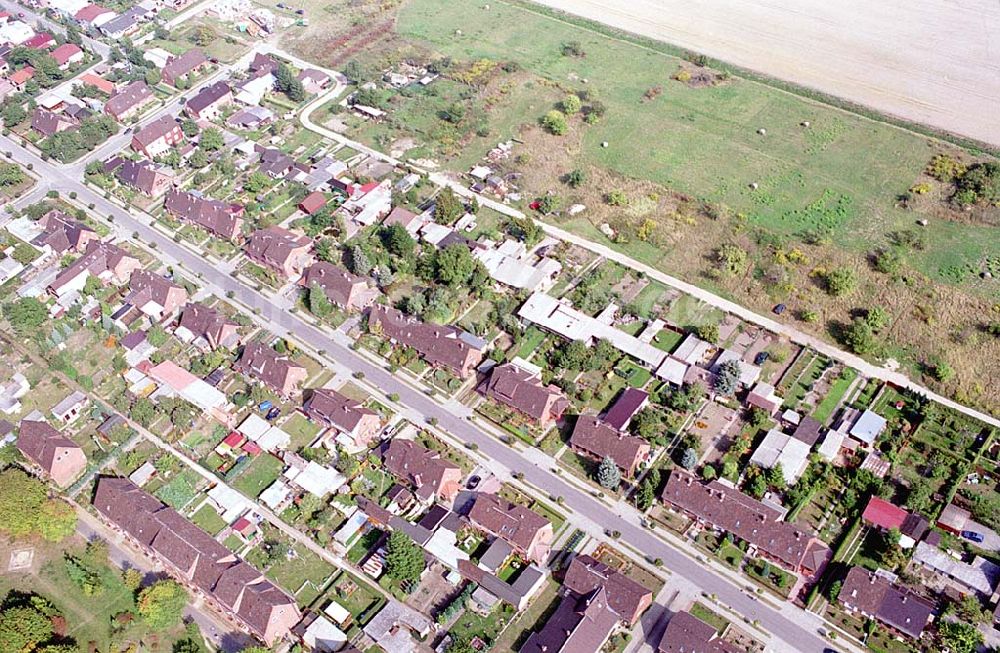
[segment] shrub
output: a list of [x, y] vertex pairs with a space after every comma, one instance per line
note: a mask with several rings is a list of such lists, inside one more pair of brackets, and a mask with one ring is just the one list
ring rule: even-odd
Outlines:
[[966, 166], [949, 155], [943, 154], [939, 154], [934, 156], [928, 164], [926, 170], [927, 174], [940, 181], [949, 183], [962, 176], [966, 171]]
[[563, 43], [561, 49], [562, 56], [567, 56], [580, 58], [585, 56], [585, 52], [583, 49], [582, 44], [578, 41], [568, 41], [570, 42]]
[[542, 126], [553, 135], [564, 135], [568, 130], [568, 123], [565, 114], [558, 110], [553, 109], [546, 114], [542, 119]]
[[840, 267], [826, 273], [823, 278], [828, 293], [836, 297], [845, 296], [854, 290], [857, 282], [857, 278], [855, 272], [849, 268], [844, 267]]
[[691, 72], [686, 69], [681, 68], [674, 76], [674, 79], [685, 84], [691, 80], [692, 76]]
[[561, 103], [561, 109], [565, 114], [570, 115], [578, 113], [582, 107], [582, 102], [577, 94], [569, 94]]
[[624, 192], [616, 189], [611, 191], [606, 194], [605, 199], [608, 204], [612, 206], [626, 206], [629, 202], [628, 198]]

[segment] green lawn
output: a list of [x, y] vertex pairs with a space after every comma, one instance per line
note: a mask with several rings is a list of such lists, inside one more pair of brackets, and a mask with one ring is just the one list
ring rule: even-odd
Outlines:
[[845, 368], [840, 375], [838, 379], [834, 381], [826, 395], [816, 408], [812, 416], [821, 423], [826, 423], [846, 393], [851, 383], [857, 377], [857, 372], [852, 368]]
[[729, 624], [730, 622], [726, 619], [701, 602], [696, 602], [690, 609], [691, 614], [699, 619], [712, 626], [721, 634]]
[[261, 492], [279, 478], [283, 468], [282, 461], [268, 454], [259, 454], [243, 471], [232, 484], [234, 488], [250, 497], [255, 498], [259, 496]]
[[336, 570], [333, 566], [302, 546], [298, 544], [294, 549], [297, 555], [293, 560], [283, 560], [271, 566], [266, 575], [286, 590], [295, 594], [296, 598], [301, 606], [308, 606], [321, 594], [320, 588], [324, 583]]
[[206, 503], [191, 517], [191, 521], [208, 533], [214, 537], [226, 527], [226, 523], [211, 505]]
[[281, 424], [281, 429], [287, 432], [291, 437], [290, 450], [297, 450], [310, 444], [320, 432], [320, 426], [310, 421], [302, 413], [296, 412], [287, 420]]

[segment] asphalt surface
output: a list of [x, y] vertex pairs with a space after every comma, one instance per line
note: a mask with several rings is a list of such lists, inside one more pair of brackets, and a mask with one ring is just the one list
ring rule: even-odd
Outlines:
[[152, 244], [169, 259], [176, 260], [194, 274], [257, 313], [262, 318], [314, 349], [355, 372], [362, 372], [366, 382], [389, 394], [398, 393], [400, 403], [428, 418], [437, 418], [437, 426], [467, 443], [475, 443], [481, 453], [501, 467], [524, 474], [524, 480], [551, 496], [562, 496], [565, 507], [590, 521], [621, 533], [621, 539], [652, 558], [662, 558], [665, 568], [727, 604], [751, 621], [756, 620], [781, 643], [775, 643], [780, 650], [811, 652], [824, 650], [825, 642], [817, 633], [823, 622], [815, 615], [799, 610], [794, 611], [795, 620], [761, 602], [728, 579], [699, 564], [640, 525], [634, 511], [619, 513], [546, 469], [526, 460], [524, 456], [450, 411], [324, 332], [302, 321], [258, 292], [216, 269], [211, 262], [182, 246], [151, 226], [149, 216], [134, 216], [67, 174], [64, 168], [45, 162], [5, 136], [0, 136], [0, 146], [22, 165], [30, 164], [45, 186], [65, 194], [76, 191], [78, 203], [95, 205], [95, 212], [102, 217], [112, 216], [115, 224], [126, 234], [137, 233], [140, 240]]

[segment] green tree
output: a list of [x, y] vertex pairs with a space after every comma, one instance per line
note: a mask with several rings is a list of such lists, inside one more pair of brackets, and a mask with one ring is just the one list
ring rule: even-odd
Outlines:
[[402, 225], [395, 224], [388, 227], [383, 228], [380, 235], [384, 246], [392, 255], [402, 259], [411, 259], [414, 254], [416, 244], [414, 239]]
[[569, 94], [561, 101], [561, 108], [564, 113], [568, 115], [572, 115], [578, 113], [582, 107], [582, 102], [579, 96], [575, 94]]
[[729, 243], [721, 245], [716, 252], [716, 260], [718, 269], [727, 274], [733, 276], [738, 276], [742, 274], [746, 271], [749, 260], [749, 256], [748, 252], [737, 245]]
[[350, 248], [347, 260], [348, 266], [353, 273], [362, 276], [367, 276], [371, 271], [373, 266], [370, 260], [364, 250], [360, 245], [355, 245]]
[[863, 355], [871, 353], [875, 350], [877, 343], [874, 333], [871, 327], [865, 319], [858, 317], [843, 329], [842, 336], [843, 343], [854, 353]]
[[199, 141], [199, 147], [208, 153], [222, 149], [224, 145], [224, 139], [222, 133], [218, 128], [211, 127], [204, 130], [201, 134]]
[[617, 490], [621, 482], [621, 474], [619, 468], [612, 458], [604, 456], [597, 469], [596, 475], [598, 483], [603, 487], [610, 490]]
[[568, 122], [565, 114], [558, 110], [552, 109], [541, 119], [542, 126], [553, 135], [563, 135], [567, 133], [568, 129]]
[[157, 409], [152, 400], [147, 397], [139, 397], [132, 405], [129, 412], [132, 419], [144, 427], [150, 426], [157, 417]]
[[130, 567], [126, 569], [122, 572], [122, 581], [126, 588], [127, 588], [133, 592], [137, 591], [140, 587], [144, 576], [138, 569]]
[[3, 305], [3, 315], [17, 334], [21, 336], [36, 332], [48, 318], [48, 312], [44, 304], [35, 297], [26, 297]]
[[5, 127], [12, 128], [27, 119], [28, 115], [22, 104], [15, 102], [9, 102], [4, 105], [2, 112]]
[[4, 609], [0, 614], [0, 650], [7, 652], [13, 652], [32, 651], [37, 645], [50, 639], [53, 634], [53, 628], [50, 616], [31, 605], [24, 605]]
[[840, 593], [843, 585], [842, 581], [838, 580], [830, 585], [827, 592], [827, 597], [831, 603], [836, 603]]
[[247, 178], [244, 183], [243, 188], [248, 192], [254, 194], [260, 193], [262, 191], [267, 187], [269, 180], [268, 176], [264, 173], [259, 171], [253, 171]]
[[60, 542], [73, 534], [76, 530], [77, 518], [76, 512], [70, 504], [60, 499], [53, 498], [46, 501], [41, 505], [38, 517], [38, 531], [45, 540], [52, 542]]
[[946, 620], [941, 622], [938, 627], [938, 638], [940, 645], [953, 653], [975, 653], [983, 643], [983, 635], [974, 624], [958, 621], [950, 621]]
[[586, 174], [580, 169], [574, 169], [566, 175], [565, 182], [572, 188], [578, 188], [584, 184], [586, 180]]
[[853, 269], [845, 267], [840, 267], [827, 272], [823, 277], [826, 289], [828, 293], [836, 297], [844, 296], [850, 293], [855, 289], [857, 282], [857, 276]]
[[457, 286], [467, 282], [475, 269], [477, 261], [472, 257], [468, 247], [460, 243], [456, 243], [449, 246], [439, 252], [436, 258], [436, 275], [438, 281], [449, 286]]
[[424, 551], [417, 545], [409, 535], [399, 530], [394, 530], [390, 535], [386, 544], [385, 567], [386, 573], [391, 577], [400, 581], [414, 581], [418, 580], [425, 567]]
[[291, 68], [287, 65], [282, 63], [278, 67], [275, 74], [275, 86], [277, 90], [285, 94], [288, 98], [294, 102], [299, 102], [305, 99], [305, 93], [303, 85], [301, 81], [297, 79]]
[[867, 310], [864, 318], [869, 327], [876, 333], [880, 331], [888, 325], [890, 318], [889, 312], [880, 306], [876, 306]]
[[208, 156], [204, 150], [196, 149], [190, 156], [188, 161], [189, 167], [195, 170], [199, 170], [208, 165]]
[[901, 270], [904, 260], [902, 255], [898, 248], [882, 248], [877, 251], [874, 258], [874, 266], [877, 271], [886, 274], [896, 274]]
[[651, 507], [655, 499], [655, 491], [653, 486], [647, 479], [641, 483], [635, 495], [635, 502], [638, 509], [644, 511]]
[[189, 34], [188, 38], [191, 42], [200, 47], [206, 47], [212, 43], [216, 37], [215, 31], [211, 27], [204, 25], [199, 25]]
[[435, 222], [442, 224], [451, 224], [463, 215], [465, 209], [463, 204], [450, 187], [446, 187], [435, 197], [434, 216]]
[[716, 324], [704, 324], [696, 327], [694, 331], [699, 338], [713, 344], [719, 340], [719, 326]]
[[175, 581], [167, 579], [158, 581], [142, 590], [137, 599], [137, 609], [139, 614], [151, 629], [159, 631], [165, 630], [179, 623], [184, 609], [189, 599], [185, 588]]
[[307, 301], [310, 312], [318, 317], [322, 318], [327, 316], [333, 311], [333, 306], [322, 287], [317, 283], [313, 283], [308, 292]]
[[181, 128], [184, 135], [188, 138], [192, 138], [199, 134], [199, 128], [197, 124], [194, 120], [190, 119], [186, 119], [181, 122]]
[[688, 446], [682, 453], [679, 463], [683, 468], [689, 470], [689, 471], [694, 469], [698, 462], [698, 452], [693, 448]]
[[721, 394], [726, 395], [734, 395], [738, 387], [741, 373], [741, 367], [739, 361], [735, 360], [727, 360], [719, 366], [714, 388]]
[[29, 475], [19, 468], [11, 467], [0, 472], [0, 530], [15, 538], [24, 536], [36, 530], [41, 512], [41, 508], [46, 499], [46, 490], [44, 484], [36, 478]]
[[25, 178], [25, 174], [19, 165], [10, 163], [11, 164], [0, 164], [0, 186], [8, 187], [17, 185], [23, 182]]

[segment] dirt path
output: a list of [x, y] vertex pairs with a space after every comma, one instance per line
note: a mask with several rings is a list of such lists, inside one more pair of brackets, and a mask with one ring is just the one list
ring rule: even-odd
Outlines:
[[644, 36], [651, 37], [877, 109], [881, 112], [1000, 146], [1000, 120], [996, 119], [1000, 98], [1000, 4], [995, 0], [837, 0], [706, 0], [700, 3], [680, 0], [534, 0], [542, 4]]

